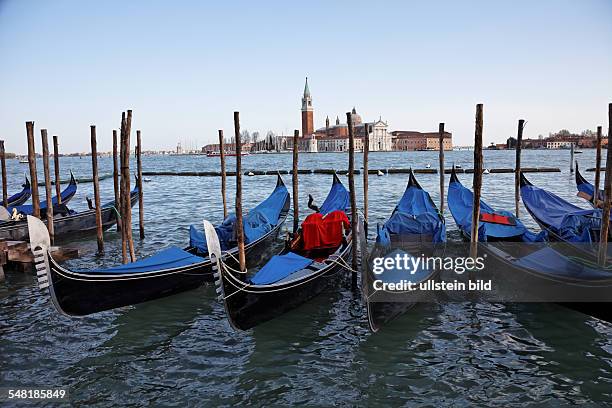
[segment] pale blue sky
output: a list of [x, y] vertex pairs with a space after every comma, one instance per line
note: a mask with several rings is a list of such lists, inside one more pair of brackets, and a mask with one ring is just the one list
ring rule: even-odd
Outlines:
[[60, 136], [62, 152], [89, 151], [89, 124], [98, 125], [99, 150], [110, 150], [112, 129], [118, 126], [122, 109], [134, 109], [134, 128], [142, 128], [145, 148], [173, 148], [179, 140], [197, 141], [199, 145], [215, 140], [218, 127], [231, 135], [233, 110], [240, 110], [242, 126], [250, 130], [288, 132], [300, 127], [300, 99], [306, 74], [309, 78], [315, 112], [315, 127], [323, 126], [326, 115], [342, 117], [354, 105], [367, 121], [382, 115], [393, 129], [435, 131], [439, 121], [445, 121], [457, 144], [472, 144], [475, 103], [485, 104], [485, 143], [501, 141], [515, 134], [517, 118], [527, 119], [526, 137], [564, 128], [577, 131], [607, 124], [607, 105], [612, 99], [612, 1], [515, 1], [365, 2], [361, 1], [241, 2], [34, 1], [0, 0], [0, 138], [5, 139], [8, 151], [26, 152], [25, 121], [35, 120], [37, 140], [41, 126]]

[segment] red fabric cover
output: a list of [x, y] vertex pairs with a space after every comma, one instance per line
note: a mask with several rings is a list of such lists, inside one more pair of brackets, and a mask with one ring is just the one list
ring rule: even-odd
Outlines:
[[505, 225], [516, 226], [516, 220], [512, 217], [491, 213], [481, 213], [480, 217], [480, 221], [498, 224]]
[[324, 217], [319, 213], [309, 215], [304, 221], [302, 225], [302, 234], [304, 250], [320, 249], [337, 247], [341, 244], [343, 237], [343, 227], [348, 230], [349, 224], [347, 215], [342, 211], [338, 210], [330, 213]]

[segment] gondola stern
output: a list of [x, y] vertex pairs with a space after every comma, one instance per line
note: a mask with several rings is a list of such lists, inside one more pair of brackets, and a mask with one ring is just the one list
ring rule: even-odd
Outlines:
[[77, 182], [76, 178], [75, 178], [73, 173], [71, 169], [70, 171], [70, 183], [68, 184], [76, 185], [77, 183]]
[[342, 184], [342, 183], [338, 176], [336, 172], [334, 172], [333, 175], [333, 181], [332, 185], [338, 184]]
[[581, 185], [582, 184], [589, 184], [589, 183], [582, 175], [579, 170], [578, 163], [578, 161], [576, 161], [575, 166], [576, 171], [575, 172], [575, 179], [577, 186]]
[[520, 187], [531, 186], [532, 184], [525, 176], [523, 172], [521, 172], [520, 175]]
[[459, 182], [457, 175], [455, 166], [454, 163], [451, 169], [451, 173], [450, 182], [448, 183]]
[[409, 178], [407, 188], [414, 187], [415, 187], [422, 190], [422, 188], [420, 184], [418, 182], [413, 171], [412, 167], [410, 167], [409, 174]]
[[25, 177], [25, 182], [23, 186], [22, 187], [26, 189], [31, 189], [31, 184], [29, 179], [26, 174]]
[[277, 171], [277, 180], [276, 187], [285, 186], [285, 184], [280, 173], [280, 172]]

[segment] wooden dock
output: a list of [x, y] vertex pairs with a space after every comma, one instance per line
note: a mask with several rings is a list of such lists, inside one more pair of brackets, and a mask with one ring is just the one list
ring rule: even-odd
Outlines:
[[[211, 171], [196, 172], [192, 171], [183, 172], [169, 171], [150, 171], [148, 172], [142, 172], [142, 176], [172, 176], [195, 177], [212, 177], [221, 176], [221, 172]], [[279, 173], [283, 175], [292, 174], [292, 170], [247, 170], [242, 173], [247, 176], [275, 175]], [[379, 172], [383, 174], [408, 174], [411, 168], [381, 168], [379, 169], [369, 169], [367, 174], [379, 174]], [[302, 174], [348, 174], [348, 170], [320, 169], [301, 169], [296, 172]], [[525, 167], [520, 170], [525, 173], [537, 173], [560, 172], [560, 168], [548, 167]], [[489, 168], [489, 174], [514, 173], [514, 168]], [[427, 168], [423, 169], [411, 169], [416, 174], [438, 174], [438, 170], [434, 168]], [[455, 172], [472, 174], [474, 169], [464, 169], [458, 168]], [[235, 172], [228, 171], [225, 176], [236, 176]], [[355, 169], [353, 174], [361, 174], [361, 170]], [[445, 169], [445, 174], [450, 174], [452, 169]]]
[[[23, 241], [0, 241], [0, 280], [3, 280], [4, 276], [3, 269], [5, 268], [18, 271], [27, 272], [33, 270], [34, 258], [30, 248], [30, 243]], [[73, 248], [65, 248], [54, 246], [50, 248], [54, 259], [60, 262], [78, 257], [79, 253], [77, 249]]]

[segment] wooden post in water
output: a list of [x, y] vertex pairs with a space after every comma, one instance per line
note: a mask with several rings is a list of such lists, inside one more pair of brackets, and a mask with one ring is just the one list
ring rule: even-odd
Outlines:
[[363, 181], [364, 213], [364, 220], [365, 238], [367, 241], [368, 229], [368, 213], [369, 209], [368, 206], [369, 202], [368, 195], [369, 170], [368, 166], [369, 154], [369, 139], [370, 125], [366, 123], [364, 126], [365, 134], [363, 144]]
[[127, 110], [126, 124], [125, 129], [125, 189], [126, 193], [124, 199], [126, 213], [124, 225], [125, 226], [127, 242], [131, 261], [132, 262], [136, 261], [132, 232], [131, 196], [129, 163], [130, 159], [130, 141], [132, 117], [132, 110]]
[[116, 227], [117, 231], [121, 231], [121, 221], [122, 223], [121, 215], [121, 202], [119, 190], [119, 167], [118, 150], [117, 131], [113, 129], [113, 176], [114, 196], [116, 215], [117, 225]]
[[351, 270], [351, 278], [352, 288], [356, 290], [357, 284], [357, 273], [356, 273], [358, 265], [357, 252], [359, 247], [358, 244], [358, 232], [357, 234], [358, 218], [356, 204], [356, 200], [354, 174], [354, 130], [351, 112], [346, 112], [349, 137], [349, 155], [348, 174], [351, 209], [352, 256]]
[[50, 240], [52, 243], [54, 240], [54, 231], [53, 212], [52, 193], [49, 158], [48, 138], [47, 129], [41, 129], [41, 135], [43, 155], [43, 165], [45, 184], [46, 200], [47, 206], [46, 210], [47, 226], [49, 234]]
[[246, 267], [244, 235], [243, 225], [242, 202], [242, 185], [241, 162], [241, 138], [240, 133], [239, 112], [234, 112], [235, 143], [236, 159], [236, 195], [235, 202], [236, 224], [237, 238], [239, 257], [239, 267], [241, 273], [246, 273]]
[[439, 155], [440, 189], [440, 213], [443, 214], [444, 212], [445, 196], [444, 198], [445, 190], [445, 180], [444, 147], [444, 141], [445, 123], [439, 123]]
[[223, 129], [218, 129], [219, 139], [220, 158], [221, 164], [221, 187], [223, 207], [223, 214], [224, 220], [228, 216], [227, 210], [226, 187], [226, 172], [224, 144], [224, 140]]
[[299, 130], [294, 130], [293, 145], [293, 169], [292, 173], [293, 199], [293, 234], [297, 233], [299, 226], [299, 219], [298, 184], [298, 148]]
[[30, 121], [26, 123], [27, 138], [28, 148], [28, 158], [30, 174], [31, 186], [31, 196], [33, 208], [33, 216], [40, 218], [40, 201], [38, 188], [38, 184], [36, 164], [36, 159], [34, 137], [34, 121]]
[[602, 217], [600, 239], [600, 244], [598, 258], [599, 265], [603, 267], [606, 265], [607, 257], [608, 253], [607, 249], [609, 225], [610, 219], [610, 212], [612, 205], [612, 147], [610, 144], [610, 139], [612, 139], [612, 103], [609, 103], [608, 118], [609, 122], [608, 137], [606, 168], [604, 187], [604, 203]]
[[137, 185], [138, 190], [139, 210], [139, 235], [140, 239], [145, 239], [144, 218], [144, 206], [143, 195], [142, 172], [142, 167], [141, 156], [142, 152], [141, 135], [141, 131], [137, 129], [137, 172], [138, 176]]
[[54, 159], [54, 167], [55, 185], [57, 201], [58, 205], [62, 203], [61, 196], [61, 189], [60, 172], [59, 157], [58, 136], [54, 135], [53, 137]]
[[522, 141], [524, 126], [525, 121], [521, 118], [518, 123], [517, 140], [516, 144], [515, 167], [515, 217], [520, 218], [519, 214], [520, 204], [520, 183], [521, 161], [521, 157]]
[[5, 157], [5, 151], [4, 140], [0, 140], [0, 163], [2, 178], [2, 205], [8, 209], [8, 201], [7, 180], [6, 164]]
[[597, 129], [596, 155], [595, 183], [594, 188], [594, 192], [592, 200], [595, 205], [597, 206], [599, 199], [600, 176], [601, 166], [601, 155], [602, 133], [602, 126], [598, 126]]
[[571, 142], [570, 149], [570, 173], [573, 174], [574, 172], [574, 144], [575, 143]]
[[470, 256], [475, 259], [477, 255], [478, 232], [480, 213], [480, 204], [483, 166], [482, 147], [483, 125], [483, 105], [478, 103], [476, 107], [475, 128], [474, 157], [473, 192], [473, 205], [472, 220], [470, 240]]
[[101, 205], [98, 173], [97, 150], [96, 129], [95, 125], [90, 125], [91, 146], [92, 170], [94, 193], [95, 212], [96, 226], [97, 242], [98, 254], [103, 254], [104, 250], [103, 237], [103, 230], [101, 214]]
[[120, 133], [120, 201], [119, 205], [122, 223], [121, 233], [122, 239], [122, 261], [124, 264], [128, 264], [127, 247], [127, 229], [125, 203], [126, 192], [125, 189], [125, 155], [125, 135], [126, 121], [125, 112], [122, 112], [121, 128]]

